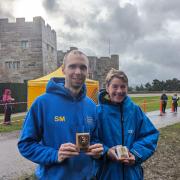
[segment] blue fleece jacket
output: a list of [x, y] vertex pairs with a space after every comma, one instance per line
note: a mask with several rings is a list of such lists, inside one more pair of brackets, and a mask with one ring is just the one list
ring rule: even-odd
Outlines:
[[[101, 143], [102, 141], [107, 152], [109, 148], [114, 146], [123, 144], [122, 134], [124, 134], [124, 140], [124, 144], [135, 157], [136, 160], [134, 165], [123, 165], [122, 163], [109, 160], [108, 158], [104, 158], [104, 161], [101, 162], [101, 169], [99, 175], [99, 179], [106, 180], [112, 179], [129, 180], [143, 180], [143, 171], [141, 165], [141, 163], [148, 159], [154, 152], [156, 148], [159, 134], [158, 130], [154, 126], [148, 118], [137, 105], [134, 104], [128, 96], [124, 100], [122, 104], [113, 104], [107, 97], [107, 92], [101, 92], [99, 96], [98, 114], [99, 124], [99, 136]], [[121, 106], [122, 110], [119, 110]], [[124, 133], [122, 132], [124, 128]], [[124, 177], [122, 176], [124, 172]]]
[[73, 98], [69, 90], [64, 87], [64, 80], [60, 78], [54, 78], [49, 81], [47, 86], [46, 93], [38, 97], [33, 104], [26, 116], [18, 145], [19, 150], [22, 155], [28, 159], [34, 162], [39, 164], [36, 173], [38, 179], [57, 180], [63, 179], [67, 180], [74, 179], [72, 180], [90, 179], [94, 174], [96, 170], [94, 164], [95, 164], [94, 160], [90, 157], [81, 152], [79, 156], [72, 157], [67, 159], [60, 163], [58, 161], [58, 150], [61, 144], [70, 142], [74, 144], [76, 143], [75, 139], [76, 135], [76, 132], [90, 132], [91, 138], [91, 144], [95, 143], [97, 139], [96, 112], [96, 106], [94, 102], [86, 96], [86, 89], [84, 85], [80, 94], [77, 98]]

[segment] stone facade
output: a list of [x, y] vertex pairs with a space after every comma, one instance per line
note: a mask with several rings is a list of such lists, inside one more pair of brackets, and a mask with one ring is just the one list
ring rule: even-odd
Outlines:
[[[89, 78], [92, 79], [99, 81], [100, 88], [105, 88], [105, 78], [108, 72], [111, 68], [119, 69], [119, 56], [117, 55], [111, 55], [111, 57], [101, 57], [99, 58], [95, 56], [88, 56], [89, 62]], [[61, 66], [63, 63], [63, 58], [66, 53], [74, 49], [79, 49], [75, 47], [71, 47], [70, 50], [66, 51], [67, 52], [59, 51], [58, 50], [57, 58], [58, 66]]]
[[34, 79], [43, 75], [47, 74], [51, 72], [57, 68], [57, 50], [56, 33], [49, 25], [45, 25], [45, 21], [40, 17], [34, 17], [32, 22], [25, 22], [25, 18], [17, 18], [15, 22], [8, 22], [8, 19], [0, 19], [0, 82], [23, 82], [30, 79]]

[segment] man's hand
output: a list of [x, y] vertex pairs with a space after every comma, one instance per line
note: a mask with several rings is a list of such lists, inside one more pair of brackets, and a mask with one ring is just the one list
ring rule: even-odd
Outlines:
[[71, 158], [70, 157], [79, 155], [79, 151], [76, 145], [71, 143], [64, 143], [66, 144], [61, 144], [61, 145], [58, 152], [58, 161], [61, 162], [67, 158]]
[[95, 158], [100, 158], [101, 154], [102, 156], [103, 150], [103, 145], [98, 143], [96, 144], [90, 145], [86, 153], [86, 154], [94, 157]]

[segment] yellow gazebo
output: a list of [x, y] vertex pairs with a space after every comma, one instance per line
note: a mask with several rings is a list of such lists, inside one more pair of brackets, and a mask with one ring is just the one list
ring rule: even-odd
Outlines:
[[[64, 77], [64, 75], [62, 71], [62, 66], [55, 71], [47, 75], [37, 79], [33, 80], [29, 80], [28, 83], [28, 109], [29, 109], [32, 103], [35, 99], [38, 96], [44, 93], [46, 89], [47, 82], [53, 77]], [[90, 80], [91, 79], [86, 79], [87, 95], [88, 96], [92, 99], [97, 103], [97, 94], [99, 89], [99, 85], [98, 81]]]

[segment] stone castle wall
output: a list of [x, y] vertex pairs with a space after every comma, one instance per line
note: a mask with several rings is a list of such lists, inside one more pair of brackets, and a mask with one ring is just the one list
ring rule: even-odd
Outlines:
[[[49, 25], [45, 26], [44, 20], [40, 17], [34, 17], [32, 22], [25, 22], [25, 18], [16, 18], [16, 22], [8, 22], [8, 19], [0, 19], [0, 73], [0, 82], [22, 82], [27, 80], [36, 78], [53, 71], [53, 70], [57, 68], [57, 58], [56, 35], [55, 31], [50, 29]], [[52, 52], [47, 50], [47, 45], [44, 44], [48, 44], [55, 50]], [[50, 63], [50, 67], [46, 65]]]
[[95, 79], [93, 80], [97, 80], [99, 81], [100, 89], [103, 88], [105, 88], [105, 79], [107, 74], [111, 68], [119, 69], [119, 56], [117, 55], [111, 55], [111, 57], [100, 57], [100, 58], [89, 56], [88, 57], [90, 64], [90, 71], [89, 69], [90, 74], [90, 78]]

